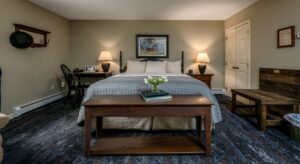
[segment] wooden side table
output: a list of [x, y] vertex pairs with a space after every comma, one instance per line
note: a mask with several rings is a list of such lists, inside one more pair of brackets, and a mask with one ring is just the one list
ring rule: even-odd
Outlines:
[[212, 76], [215, 74], [193, 74], [189, 75], [192, 76], [192, 77], [201, 81], [207, 84], [209, 88], [211, 88], [211, 84]]

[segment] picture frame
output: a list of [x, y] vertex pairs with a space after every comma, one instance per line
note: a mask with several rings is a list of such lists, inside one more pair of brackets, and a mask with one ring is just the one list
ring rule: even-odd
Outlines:
[[169, 35], [143, 35], [139, 34], [137, 35], [136, 36], [136, 58], [168, 58], [169, 56]]
[[289, 26], [291, 27], [282, 28], [277, 30], [277, 47], [279, 48], [294, 47], [295, 45], [295, 26]]
[[96, 72], [96, 66], [94, 65], [91, 65], [83, 67], [85, 68], [85, 70], [84, 68], [85, 72]]

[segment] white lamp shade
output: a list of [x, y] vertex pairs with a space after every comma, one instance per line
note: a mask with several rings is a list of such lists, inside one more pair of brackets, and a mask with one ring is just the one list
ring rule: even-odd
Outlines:
[[196, 62], [203, 63], [209, 63], [210, 62], [210, 58], [209, 60], [207, 53], [199, 53], [197, 57]]
[[113, 60], [112, 57], [111, 53], [108, 51], [101, 51], [100, 55], [99, 56], [98, 61], [112, 61]]

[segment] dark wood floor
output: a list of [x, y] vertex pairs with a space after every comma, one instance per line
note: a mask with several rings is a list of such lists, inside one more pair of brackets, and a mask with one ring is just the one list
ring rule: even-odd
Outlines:
[[[230, 104], [230, 100], [224, 97], [218, 97], [221, 106], [223, 121], [216, 125], [216, 130], [213, 135], [213, 157], [207, 157], [204, 155], [188, 155], [148, 156], [99, 156], [86, 159], [83, 155], [82, 151], [83, 143], [83, 129], [76, 125], [76, 121], [79, 109], [72, 109], [72, 105], [65, 105], [63, 101], [56, 102], [24, 115], [10, 122], [9, 124], [2, 132], [4, 139], [4, 159], [3, 163], [13, 164], [14, 163], [92, 163], [186, 163], [300, 163], [300, 145], [290, 139], [282, 132], [275, 128], [270, 128], [265, 132], [259, 132], [251, 122], [228, 111]], [[195, 132], [190, 131], [178, 132], [140, 132], [136, 131], [132, 132], [106, 131], [107, 134], [130, 136], [147, 135], [191, 135]]]

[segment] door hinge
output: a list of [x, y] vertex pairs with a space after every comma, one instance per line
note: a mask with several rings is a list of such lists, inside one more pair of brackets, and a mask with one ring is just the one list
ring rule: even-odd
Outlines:
[[228, 40], [228, 37], [226, 35], [225, 40]]

